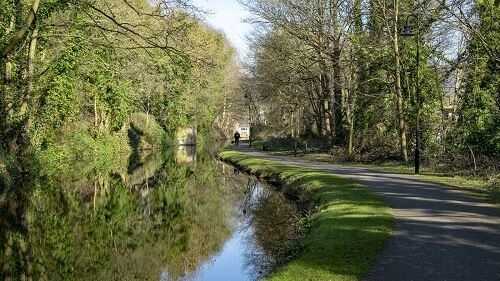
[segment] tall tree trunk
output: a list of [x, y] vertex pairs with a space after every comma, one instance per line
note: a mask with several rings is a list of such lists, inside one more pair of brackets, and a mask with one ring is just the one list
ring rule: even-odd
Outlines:
[[98, 121], [99, 121], [98, 117], [97, 100], [97, 93], [95, 93], [94, 96], [94, 106], [93, 104], [94, 110], [94, 126], [97, 134], [98, 131], [98, 123], [99, 125]]
[[408, 161], [407, 144], [405, 129], [404, 113], [403, 104], [403, 99], [401, 87], [401, 68], [400, 63], [399, 40], [399, 28], [398, 24], [399, 10], [399, 0], [394, 0], [394, 28], [393, 41], [394, 45], [395, 67], [395, 85], [397, 104], [398, 127], [399, 131], [400, 155], [404, 160], [404, 161]]
[[[9, 111], [9, 107], [7, 97], [7, 95], [9, 92], [13, 74], [11, 56], [10, 58], [10, 55], [4, 57], [4, 63], [3, 68], [4, 72], [3, 83], [3, 94], [2, 98], [4, 103], [4, 109], [6, 110], [5, 114]], [[15, 22], [15, 17], [13, 14], [10, 19], [9, 25], [7, 27], [4, 34], [8, 35], [13, 31]], [[4, 119], [7, 116], [3, 116]]]
[[[6, 55], [3, 59], [3, 82], [1, 86], [2, 94], [0, 98], [1, 105], [2, 110], [0, 118], [1, 121], [0, 124], [3, 136], [1, 139], [2, 145], [6, 145], [3, 147], [10, 150], [12, 145], [9, 138], [11, 133], [10, 129], [10, 120], [13, 112], [11, 100], [9, 98], [9, 94], [12, 90], [13, 68], [11, 57], [10, 55]], [[9, 24], [6, 29], [5, 32], [6, 35], [10, 34], [14, 29], [16, 17], [13, 14], [10, 19]]]
[[323, 108], [323, 104], [321, 100], [318, 105], [318, 110], [316, 113], [316, 122], [317, 132], [319, 136], [323, 136], [323, 113], [322, 115]]
[[337, 38], [334, 43], [333, 51], [331, 56], [333, 65], [333, 76], [332, 87], [331, 104], [331, 108], [333, 123], [332, 125], [334, 134], [335, 144], [340, 145], [345, 144], [345, 135], [342, 129], [343, 117], [343, 97], [341, 71], [342, 71], [341, 62], [341, 51], [339, 38]]
[[354, 151], [354, 114], [351, 113], [348, 120], [349, 124], [349, 132], [348, 147], [348, 151], [349, 155], [352, 155]]
[[26, 115], [32, 95], [34, 79], [34, 68], [36, 49], [38, 37], [38, 30], [36, 27], [32, 33], [29, 45], [26, 73], [26, 81], [27, 83], [25, 93], [20, 97], [19, 106], [16, 113], [13, 104], [11, 107], [12, 112], [10, 115], [21, 123], [13, 125], [16, 127], [11, 129], [12, 135], [9, 141], [9, 150], [11, 154], [24, 153], [24, 149], [29, 143], [28, 129], [29, 123], [29, 119]]
[[25, 21], [23, 25], [20, 29], [13, 37], [7, 46], [2, 49], [2, 56], [5, 57], [9, 56], [16, 46], [21, 42], [28, 32], [30, 27], [34, 21], [36, 13], [38, 9], [40, 2], [40, 0], [33, 0], [31, 8]]
[[30, 100], [32, 95], [34, 83], [34, 70], [36, 50], [37, 43], [38, 37], [38, 28], [35, 28], [32, 33], [30, 42], [29, 47], [28, 57], [27, 70], [27, 84], [26, 93], [21, 101], [20, 108], [18, 112], [18, 116], [23, 116], [27, 111]]
[[[350, 85], [350, 90], [346, 89], [346, 93], [348, 90], [347, 97], [349, 101], [346, 110], [346, 119], [348, 126], [348, 151], [349, 155], [353, 155], [354, 145], [354, 120], [355, 98], [355, 93], [354, 93], [352, 85]], [[354, 73], [351, 75], [354, 76]], [[353, 82], [352, 80], [351, 83]]]
[[453, 105], [452, 120], [456, 122], [458, 121], [458, 118], [457, 105], [461, 96], [462, 82], [464, 78], [464, 72], [463, 70], [460, 66], [456, 71], [456, 77], [454, 85], [454, 94]]
[[320, 76], [323, 95], [322, 94], [323, 106], [322, 104], [323, 112], [324, 134], [326, 136], [327, 136], [331, 137], [332, 145], [333, 146], [334, 139], [333, 136], [334, 128], [333, 124], [330, 119], [331, 116], [330, 111], [330, 105], [331, 107], [330, 99], [331, 95], [329, 78], [327, 73], [324, 73], [324, 74]]
[[[1, 55], [5, 62], [5, 95], [9, 92], [11, 91], [10, 86], [12, 75], [12, 67], [11, 56], [17, 45], [21, 43], [24, 39], [35, 19], [35, 16], [41, 0], [33, 0], [30, 10], [27, 17], [18, 31], [14, 35], [10, 41], [1, 51]], [[15, 112], [15, 106], [10, 102], [6, 96], [4, 96], [4, 100], [3, 105], [6, 110], [3, 123], [3, 131], [7, 137], [6, 142], [8, 145], [9, 152], [13, 155], [18, 153], [18, 139], [24, 132], [25, 128], [25, 124], [10, 124], [9, 119], [15, 115], [17, 116], [21, 116], [21, 110]], [[8, 31], [11, 32], [13, 28], [13, 21], [11, 21]], [[21, 100], [20, 110], [23, 102]]]

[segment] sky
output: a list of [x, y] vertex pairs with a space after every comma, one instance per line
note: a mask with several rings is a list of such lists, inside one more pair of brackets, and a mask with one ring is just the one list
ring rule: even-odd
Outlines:
[[248, 45], [245, 38], [250, 32], [252, 28], [251, 24], [245, 23], [242, 21], [250, 15], [237, 0], [193, 0], [194, 4], [199, 7], [210, 12], [210, 13], [206, 15], [206, 21], [209, 25], [218, 30], [223, 32], [232, 44], [238, 51], [241, 58], [245, 57], [248, 53]]

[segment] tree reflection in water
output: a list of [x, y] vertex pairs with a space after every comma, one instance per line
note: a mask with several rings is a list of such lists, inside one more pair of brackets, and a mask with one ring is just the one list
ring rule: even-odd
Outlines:
[[264, 277], [284, 266], [290, 259], [294, 257], [300, 232], [299, 222], [300, 216], [296, 205], [285, 197], [284, 194], [275, 190], [271, 187], [265, 187], [258, 180], [248, 178], [247, 190], [245, 198], [242, 202], [242, 209], [245, 216], [244, 227], [239, 231], [245, 231], [246, 237], [246, 247], [247, 267], [255, 272], [259, 278]]
[[219, 252], [235, 230], [245, 231], [245, 247], [247, 251], [247, 269], [253, 269], [249, 274], [258, 277], [267, 274], [285, 263], [289, 254], [287, 250], [294, 242], [298, 234], [298, 216], [295, 207], [280, 193], [259, 185], [257, 181], [243, 174], [236, 174], [226, 166], [214, 160], [210, 152], [197, 152], [196, 161], [176, 161], [175, 154], [152, 154], [136, 160], [136, 163], [115, 167], [103, 165], [99, 168], [84, 167], [81, 163], [74, 163], [74, 169], [64, 172], [48, 173], [22, 180], [12, 189], [0, 189], [0, 280], [157, 280], [168, 275], [168, 280], [189, 280], [194, 278], [202, 265], [210, 263], [213, 257]]

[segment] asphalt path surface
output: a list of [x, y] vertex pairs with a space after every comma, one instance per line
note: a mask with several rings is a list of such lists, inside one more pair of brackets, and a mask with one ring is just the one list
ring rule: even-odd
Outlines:
[[240, 145], [239, 150], [249, 154], [282, 163], [326, 171], [347, 177], [371, 189], [390, 205], [396, 220], [396, 225], [388, 244], [378, 258], [374, 268], [366, 280], [406, 281], [415, 280], [464, 280], [468, 281], [483, 280], [493, 280], [500, 281], [500, 209], [479, 199], [444, 186], [424, 181], [413, 175], [396, 174], [367, 168], [351, 167], [299, 159], [293, 157], [273, 155], [265, 152], [252, 150]]

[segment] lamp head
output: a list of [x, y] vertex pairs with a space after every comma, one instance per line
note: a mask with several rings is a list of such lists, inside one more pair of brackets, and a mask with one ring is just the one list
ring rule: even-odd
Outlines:
[[414, 35], [414, 34], [410, 25], [405, 25], [401, 33], [401, 36], [405, 37], [409, 37]]

